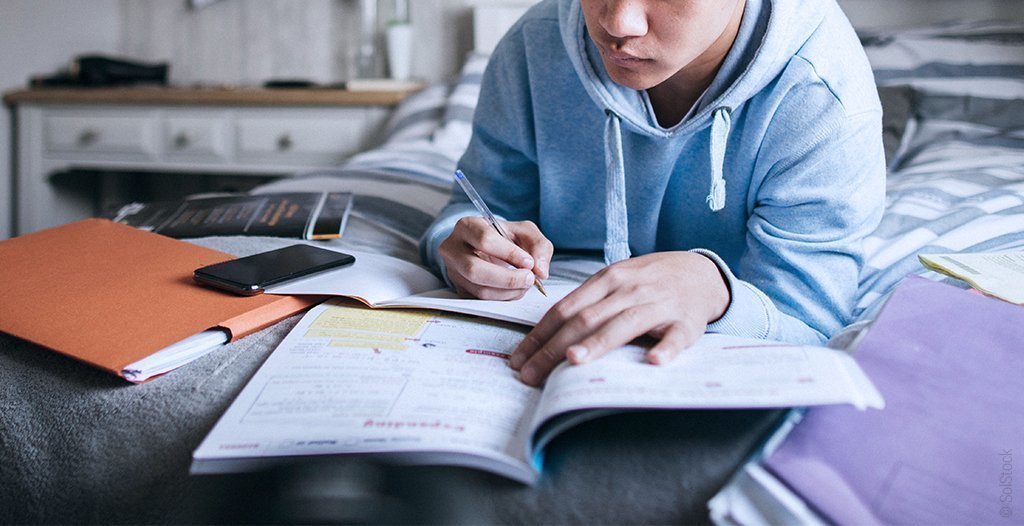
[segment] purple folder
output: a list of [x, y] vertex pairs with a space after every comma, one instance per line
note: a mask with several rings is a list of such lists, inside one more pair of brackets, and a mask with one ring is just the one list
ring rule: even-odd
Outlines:
[[897, 287], [853, 355], [886, 399], [885, 410], [861, 412], [846, 406], [813, 408], [763, 464], [829, 522], [844, 524], [1024, 524], [1024, 308], [947, 285], [911, 275]]

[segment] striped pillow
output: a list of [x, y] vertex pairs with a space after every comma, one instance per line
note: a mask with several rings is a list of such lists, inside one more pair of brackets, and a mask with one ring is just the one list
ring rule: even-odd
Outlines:
[[469, 55], [456, 81], [451, 85], [435, 84], [408, 98], [394, 111], [385, 129], [385, 138], [382, 145], [353, 156], [340, 167], [345, 170], [386, 174], [446, 188], [450, 187], [453, 181], [452, 176], [457, 162], [468, 145], [471, 134], [473, 114], [479, 93], [482, 74], [488, 59], [487, 55], [474, 53]]
[[925, 92], [1007, 99], [1024, 98], [1024, 24], [988, 21], [984, 22], [957, 22], [910, 29], [872, 32], [862, 30], [861, 38], [879, 86], [908, 85]]
[[457, 81], [453, 87], [447, 101], [443, 117], [444, 125], [459, 123], [471, 124], [474, 112], [479, 96], [482, 78], [490, 55], [472, 51], [467, 57]]
[[408, 141], [428, 138], [440, 126], [449, 90], [448, 86], [444, 84], [432, 84], [405, 99], [393, 110], [384, 128], [384, 143], [399, 141]]

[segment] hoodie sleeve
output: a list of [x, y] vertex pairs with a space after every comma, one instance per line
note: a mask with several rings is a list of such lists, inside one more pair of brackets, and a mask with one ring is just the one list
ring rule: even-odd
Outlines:
[[755, 176], [745, 252], [736, 268], [730, 269], [720, 257], [708, 251], [697, 250], [717, 263], [730, 288], [732, 300], [724, 316], [707, 327], [711, 331], [800, 343], [820, 344], [849, 322], [857, 293], [859, 273], [863, 263], [863, 241], [879, 223], [884, 205], [885, 172], [881, 138], [881, 109], [868, 96], [860, 108], [852, 111], [819, 85], [802, 93], [792, 93], [781, 103], [760, 147], [758, 165], [767, 167], [763, 177]]
[[[501, 41], [489, 61], [481, 83], [480, 96], [474, 113], [472, 139], [458, 164], [496, 216], [509, 220], [537, 220], [539, 187], [533, 123], [529, 112], [522, 109], [531, 107], [529, 69], [524, 58], [526, 54], [523, 34], [514, 27]], [[456, 186], [449, 202], [420, 240], [421, 260], [448, 281], [447, 274], [438, 255], [438, 247], [451, 233], [460, 217], [479, 215], [466, 195]]]

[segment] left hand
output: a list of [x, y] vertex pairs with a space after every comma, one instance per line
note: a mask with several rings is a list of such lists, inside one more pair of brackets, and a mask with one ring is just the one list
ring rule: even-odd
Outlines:
[[730, 293], [718, 266], [705, 256], [690, 252], [660, 252], [620, 261], [601, 270], [551, 308], [513, 352], [509, 363], [520, 372], [522, 381], [531, 385], [540, 385], [555, 366], [566, 359], [575, 364], [590, 361], [643, 335], [649, 335], [659, 340], [645, 355], [651, 364], [666, 364], [701, 336], [709, 323], [721, 317], [729, 305]]

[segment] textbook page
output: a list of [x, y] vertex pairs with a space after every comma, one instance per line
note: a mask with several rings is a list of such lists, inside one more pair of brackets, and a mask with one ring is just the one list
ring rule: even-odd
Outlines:
[[[193, 473], [214, 473], [257, 469], [286, 457], [333, 454], [371, 453], [406, 462], [459, 465], [486, 470], [526, 483], [535, 483], [541, 468], [531, 460], [556, 432], [589, 417], [625, 408], [726, 408], [779, 407], [847, 403], [862, 407], [881, 407], [881, 397], [846, 354], [821, 347], [801, 347], [708, 334], [669, 366], [646, 365], [639, 347], [625, 347], [587, 365], [560, 365], [543, 391], [523, 384], [506, 362], [527, 329], [516, 325], [436, 311], [375, 310], [334, 300], [310, 310], [264, 363], [194, 453]], [[559, 426], [546, 425], [535, 439], [536, 428], [554, 416]]]
[[433, 311], [373, 310], [332, 300], [311, 310], [272, 353], [195, 452], [192, 473], [244, 471], [264, 466], [276, 457], [355, 453], [375, 453], [403, 461], [467, 466], [491, 471], [525, 483], [534, 482], [538, 475], [524, 458], [529, 431], [527, 427], [541, 392], [520, 382], [506, 361], [526, 330], [514, 325]]
[[965, 281], [977, 290], [1015, 304], [1024, 305], [1024, 251], [989, 253], [924, 254], [918, 256], [924, 266], [930, 269]]
[[[617, 408], [714, 409], [769, 408], [840, 404], [849, 404], [860, 409], [885, 407], [883, 397], [849, 354], [824, 347], [796, 345], [717, 334], [705, 334], [691, 347], [683, 351], [670, 364], [654, 366], [644, 360], [645, 349], [635, 345], [626, 346], [594, 361], [579, 365], [561, 364], [549, 377], [534, 426], [557, 415], [580, 410]], [[539, 449], [560, 429], [556, 426], [534, 439]]]

